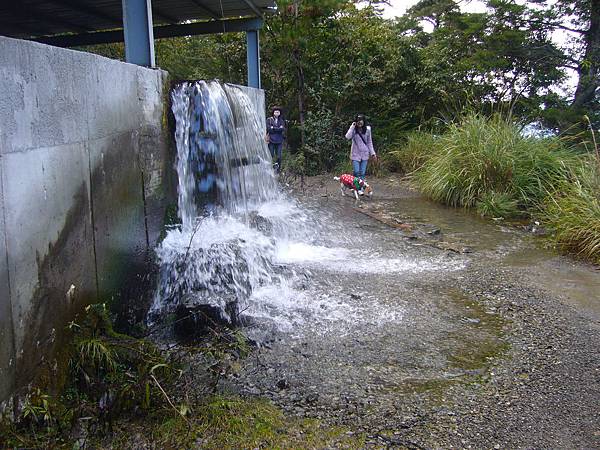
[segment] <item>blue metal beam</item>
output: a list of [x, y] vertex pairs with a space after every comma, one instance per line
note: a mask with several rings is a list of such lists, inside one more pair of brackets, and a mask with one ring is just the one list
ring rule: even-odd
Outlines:
[[[243, 32], [251, 30], [256, 30], [262, 27], [264, 23], [262, 19], [254, 18], [247, 18], [243, 19], [217, 20], [206, 22], [195, 22], [184, 24], [157, 26], [154, 27], [153, 35], [157, 39], [173, 37], [235, 32]], [[32, 39], [34, 41], [61, 47], [69, 47], [120, 42], [124, 42], [124, 35], [123, 30], [112, 30], [89, 33], [53, 36], [36, 38]]]
[[247, 57], [248, 79], [248, 86], [261, 89], [260, 70], [259, 36], [258, 30], [251, 30], [246, 32], [247, 48]]
[[135, 64], [148, 67], [155, 67], [154, 41], [151, 0], [122, 0], [124, 33], [126, 61]]

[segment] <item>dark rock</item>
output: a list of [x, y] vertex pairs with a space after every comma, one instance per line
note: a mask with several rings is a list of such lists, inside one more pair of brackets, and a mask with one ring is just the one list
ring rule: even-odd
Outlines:
[[225, 326], [227, 327], [236, 326], [238, 322], [238, 302], [234, 299], [230, 300], [216, 299], [205, 296], [199, 293], [190, 293], [183, 296], [175, 311], [174, 331], [179, 338], [184, 340], [196, 338], [205, 335], [210, 329], [214, 329]]
[[319, 396], [317, 393], [311, 393], [306, 396], [306, 402], [309, 403], [314, 403], [318, 400]]
[[256, 212], [249, 213], [249, 224], [250, 226], [267, 235], [272, 235], [273, 230], [273, 226], [271, 222], [266, 218], [260, 215]]
[[278, 381], [277, 381], [276, 385], [280, 390], [287, 389], [290, 387], [288, 380], [284, 378], [283, 378]]

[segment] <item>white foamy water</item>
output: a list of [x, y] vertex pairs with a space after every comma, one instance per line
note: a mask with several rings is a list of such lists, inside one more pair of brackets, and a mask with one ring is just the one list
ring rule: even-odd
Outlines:
[[325, 335], [333, 332], [339, 336], [351, 332], [357, 325], [382, 326], [389, 323], [397, 323], [403, 320], [404, 316], [403, 308], [393, 308], [376, 299], [370, 298], [362, 302], [351, 299], [344, 291], [327, 291], [317, 288], [310, 288], [305, 290], [292, 287], [289, 283], [285, 281], [281, 284], [261, 287], [254, 292], [250, 300], [252, 310], [251, 317], [260, 324], [273, 324], [277, 330], [299, 337], [306, 331]]
[[279, 264], [292, 264], [324, 268], [332, 271], [371, 274], [379, 274], [404, 272], [417, 273], [426, 271], [447, 270], [457, 270], [464, 267], [464, 261], [449, 262], [441, 257], [436, 260], [401, 258], [386, 258], [365, 250], [352, 250], [344, 248], [332, 248], [302, 243], [285, 243], [277, 247], [275, 261]]

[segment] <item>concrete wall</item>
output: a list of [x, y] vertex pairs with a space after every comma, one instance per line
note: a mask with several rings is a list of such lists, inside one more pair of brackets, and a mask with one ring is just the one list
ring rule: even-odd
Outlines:
[[90, 54], [0, 37], [0, 206], [0, 402], [49, 363], [48, 357], [60, 342], [61, 331], [67, 322], [86, 303], [116, 299], [117, 304], [132, 305], [147, 274], [148, 249], [154, 247], [161, 228], [165, 206], [174, 198], [169, 180], [173, 176], [166, 117], [166, 74]]

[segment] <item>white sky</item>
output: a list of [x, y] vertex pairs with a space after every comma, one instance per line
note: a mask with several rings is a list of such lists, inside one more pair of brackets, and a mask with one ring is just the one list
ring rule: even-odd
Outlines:
[[[407, 9], [416, 4], [420, 0], [390, 0], [390, 6], [385, 6], [383, 16], [386, 18], [393, 18], [397, 16], [400, 16], [405, 13]], [[483, 3], [477, 0], [463, 0], [459, 2], [461, 6], [461, 10], [467, 12], [485, 12], [485, 7]]]

